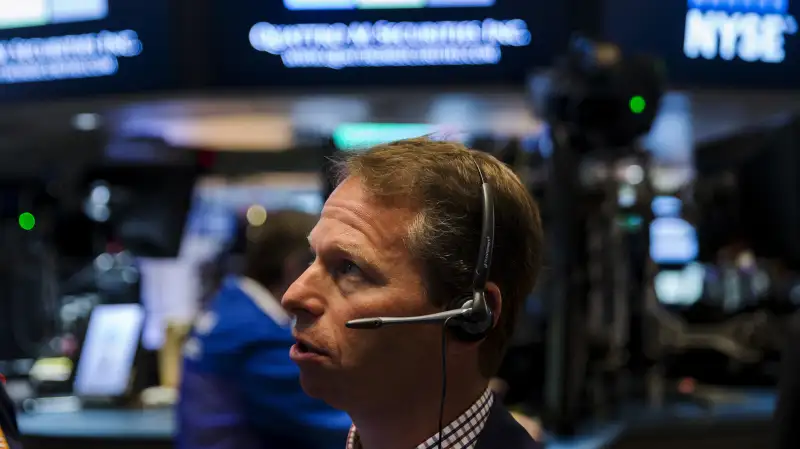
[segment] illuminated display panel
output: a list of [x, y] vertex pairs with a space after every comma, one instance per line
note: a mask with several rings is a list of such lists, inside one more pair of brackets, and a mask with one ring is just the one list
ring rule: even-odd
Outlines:
[[246, 0], [233, 7], [226, 0], [213, 0], [213, 33], [216, 42], [215, 79], [217, 84], [227, 86], [278, 85], [317, 86], [321, 87], [334, 85], [493, 84], [522, 83], [529, 68], [548, 65], [565, 50], [568, 34], [564, 2], [520, 2], [513, 0], [287, 0], [280, 2]]
[[289, 10], [342, 10], [365, 9], [394, 9], [417, 8], [443, 8], [466, 7], [487, 7], [494, 6], [496, 0], [284, 0], [285, 7]]
[[176, 76], [170, 51], [170, 15], [166, 2], [141, 2], [134, 0], [28, 0], [0, 0], [0, 100], [21, 100], [114, 93], [174, 87]]
[[108, 0], [0, 0], [0, 29], [17, 28], [62, 23], [78, 22], [105, 19], [108, 13]]
[[800, 88], [800, 39], [797, 20], [800, 15], [800, 0], [709, 0], [661, 1], [611, 0], [607, 11], [606, 22], [606, 37], [619, 43], [626, 53], [651, 53], [664, 58], [669, 79], [679, 86], [749, 88], [757, 89], [782, 88]]

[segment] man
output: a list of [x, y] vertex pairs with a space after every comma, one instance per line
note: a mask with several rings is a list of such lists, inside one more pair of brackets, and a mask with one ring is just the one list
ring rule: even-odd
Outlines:
[[776, 449], [795, 449], [800, 447], [800, 406], [800, 347], [798, 343], [800, 339], [800, 313], [791, 318], [788, 328], [787, 338], [782, 357], [778, 394], [778, 400], [774, 418], [776, 429], [775, 428]]
[[5, 389], [4, 378], [0, 374], [0, 449], [20, 449], [21, 447], [19, 442], [20, 438], [16, 420], [16, 416], [13, 404]]
[[[300, 366], [300, 381], [306, 393], [348, 413], [353, 421], [346, 449], [402, 449], [439, 447], [440, 410], [443, 355], [446, 355], [446, 393], [442, 413], [442, 449], [531, 449], [540, 447], [512, 417], [487, 387], [498, 369], [524, 299], [532, 290], [540, 265], [542, 230], [537, 206], [518, 178], [494, 157], [454, 144], [421, 138], [382, 145], [362, 153], [353, 153], [339, 164], [339, 184], [325, 204], [321, 217], [308, 238], [316, 259], [283, 295], [283, 306], [296, 317], [292, 357]], [[443, 352], [443, 328], [439, 325], [392, 326], [374, 330], [354, 330], [344, 324], [350, 320], [380, 316], [412, 316], [439, 312], [470, 291], [481, 239], [482, 203], [482, 175], [493, 190], [495, 227], [494, 253], [485, 294], [493, 316], [492, 326], [484, 340], [469, 343], [448, 334]]]
[[184, 449], [315, 449], [342, 448], [351, 422], [347, 415], [305, 395], [300, 386], [298, 368], [289, 358], [289, 349], [293, 343], [289, 316], [277, 300], [291, 283], [307, 267], [309, 259], [307, 237], [317, 218], [300, 212], [280, 211], [271, 214], [262, 226], [249, 228], [241, 276], [225, 279], [218, 293], [198, 320], [185, 346], [185, 362], [178, 413], [179, 430], [178, 447]]

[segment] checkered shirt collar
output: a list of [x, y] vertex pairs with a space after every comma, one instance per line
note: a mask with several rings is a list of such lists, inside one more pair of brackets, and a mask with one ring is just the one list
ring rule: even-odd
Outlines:
[[[494, 401], [494, 396], [488, 388], [471, 407], [442, 430], [443, 439], [442, 444], [442, 449], [474, 449], [478, 438], [484, 428]], [[348, 435], [346, 449], [363, 449], [356, 429], [353, 424]], [[438, 432], [414, 449], [438, 449]]]

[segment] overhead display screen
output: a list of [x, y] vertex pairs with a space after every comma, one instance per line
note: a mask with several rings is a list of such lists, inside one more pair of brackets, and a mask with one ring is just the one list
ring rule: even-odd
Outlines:
[[366, 9], [409, 8], [417, 8], [430, 7], [434, 8], [441, 7], [449, 8], [458, 7], [485, 7], [494, 6], [496, 0], [284, 0], [285, 7], [290, 10], [333, 10]]
[[628, 53], [650, 53], [664, 58], [669, 79], [678, 85], [717, 88], [800, 88], [800, 41], [797, 18], [800, 13], [800, 0], [686, 0], [672, 1], [610, 0], [606, 20], [606, 38], [616, 42]]
[[522, 2], [511, 0], [245, 0], [233, 5], [227, 0], [215, 0], [213, 32], [216, 44], [216, 79], [219, 84], [232, 86], [273, 85], [297, 85], [301, 86], [495, 83], [522, 82], [529, 67], [550, 65], [555, 56], [565, 51], [568, 33], [563, 2]]
[[46, 98], [112, 93], [171, 87], [176, 75], [170, 64], [170, 17], [166, 1], [111, 0], [0, 0], [0, 100]]

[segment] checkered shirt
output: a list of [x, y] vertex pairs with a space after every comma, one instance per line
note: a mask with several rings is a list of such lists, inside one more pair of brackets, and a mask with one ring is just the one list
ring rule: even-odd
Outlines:
[[[474, 449], [478, 438], [485, 425], [495, 398], [488, 387], [477, 401], [464, 413], [455, 420], [442, 429], [443, 438], [442, 449]], [[356, 428], [352, 426], [348, 436], [346, 449], [363, 449]], [[414, 449], [438, 449], [438, 440], [439, 436], [438, 432], [419, 445]]]

